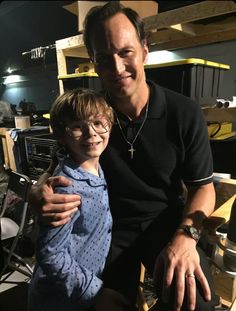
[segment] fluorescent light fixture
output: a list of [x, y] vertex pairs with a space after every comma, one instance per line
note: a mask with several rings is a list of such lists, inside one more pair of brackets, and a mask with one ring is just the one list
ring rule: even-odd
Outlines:
[[156, 64], [167, 62], [174, 60], [178, 58], [175, 53], [165, 50], [161, 51], [150, 52], [148, 55], [148, 60], [147, 65]]
[[10, 75], [3, 78], [5, 78], [5, 79], [3, 83], [3, 84], [7, 85], [9, 84], [21, 82], [26, 81], [25, 77], [20, 75]]

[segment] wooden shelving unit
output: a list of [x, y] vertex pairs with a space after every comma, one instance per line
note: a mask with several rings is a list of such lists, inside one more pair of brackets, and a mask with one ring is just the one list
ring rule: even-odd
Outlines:
[[201, 1], [201, 2], [165, 12], [144, 19], [145, 25], [145, 30], [152, 31], [151, 38], [151, 51], [158, 50], [173, 50], [218, 42], [236, 39], [236, 3], [233, 1]]

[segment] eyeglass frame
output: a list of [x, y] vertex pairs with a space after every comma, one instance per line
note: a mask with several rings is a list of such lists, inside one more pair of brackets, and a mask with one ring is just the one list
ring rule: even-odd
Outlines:
[[[81, 134], [75, 136], [79, 138], [83, 135], [84, 122], [87, 126], [91, 126], [94, 131], [98, 134], [104, 134], [110, 131], [111, 127], [111, 122], [107, 120], [106, 119], [106, 123], [104, 125], [101, 121], [101, 126], [103, 127], [104, 131], [100, 132], [96, 131], [98, 130], [94, 128], [93, 122], [99, 120], [84, 120], [80, 121], [77, 122], [83, 122], [81, 129], [80, 128], [81, 133]], [[68, 126], [64, 128], [66, 131], [71, 133], [76, 132], [78, 132], [78, 130], [72, 130], [74, 129]], [[78, 126], [73, 127], [75, 128], [79, 128]]]

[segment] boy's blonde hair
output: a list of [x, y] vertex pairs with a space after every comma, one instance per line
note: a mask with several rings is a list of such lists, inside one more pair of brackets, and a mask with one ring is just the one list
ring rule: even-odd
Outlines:
[[106, 102], [103, 96], [93, 90], [89, 89], [78, 88], [76, 89], [66, 91], [55, 100], [50, 111], [50, 123], [53, 133], [56, 138], [61, 138], [65, 134], [65, 130], [69, 123], [73, 121], [81, 120], [86, 120], [92, 115], [103, 115], [110, 123], [110, 127], [114, 122], [114, 117], [113, 110]]

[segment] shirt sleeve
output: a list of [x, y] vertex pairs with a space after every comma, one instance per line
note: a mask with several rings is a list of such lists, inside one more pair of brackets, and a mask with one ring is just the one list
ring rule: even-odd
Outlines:
[[[102, 287], [102, 280], [97, 277], [93, 272], [78, 264], [78, 262], [71, 257], [69, 246], [71, 242], [71, 234], [74, 222], [81, 216], [79, 210], [68, 223], [62, 226], [54, 228], [47, 226], [41, 226], [39, 238], [36, 247], [36, 257], [38, 264], [46, 275], [49, 277], [53, 284], [69, 298], [78, 303], [78, 305], [89, 306], [91, 305], [94, 297], [95, 297]], [[70, 193], [70, 187], [65, 187], [63, 191], [65, 193]]]
[[213, 178], [213, 165], [212, 156], [207, 130], [207, 126], [200, 107], [198, 103], [193, 102], [187, 110], [187, 115], [183, 117], [185, 117], [186, 122], [185, 122], [187, 126], [183, 129], [184, 135], [185, 155], [183, 173], [184, 171], [183, 179], [186, 184], [190, 184], [198, 186], [206, 184], [212, 182]]

